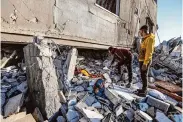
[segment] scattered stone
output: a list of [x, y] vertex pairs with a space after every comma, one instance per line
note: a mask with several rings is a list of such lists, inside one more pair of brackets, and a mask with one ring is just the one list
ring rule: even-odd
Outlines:
[[92, 104], [92, 107], [94, 107], [98, 109], [102, 108], [102, 106], [99, 102], [95, 102], [97, 103]]
[[58, 94], [60, 98], [60, 102], [62, 103], [66, 103], [67, 101], [62, 91], [58, 91]]
[[153, 89], [154, 90], [151, 90], [147, 93], [150, 95], [156, 98], [164, 101], [165, 99], [166, 101], [166, 96], [162, 93], [158, 91]]
[[151, 108], [147, 109], [146, 113], [147, 111], [147, 115], [148, 114], [152, 117], [154, 118], [156, 114], [155, 115], [155, 111], [154, 107], [149, 107]]
[[97, 100], [92, 96], [88, 96], [85, 98], [85, 102], [88, 106], [92, 106], [92, 104]]
[[72, 106], [76, 105], [77, 101], [76, 98], [74, 98], [70, 100], [69, 99], [68, 106]]
[[156, 114], [156, 118], [155, 119], [159, 122], [172, 122], [164, 113], [158, 110], [157, 110]]
[[146, 103], [139, 103], [139, 106], [140, 110], [144, 112], [148, 110], [147, 109], [149, 108], [149, 105]]
[[66, 113], [67, 121], [70, 122], [78, 122], [79, 120], [79, 113], [76, 111], [72, 110], [68, 110], [67, 115]]
[[24, 96], [22, 95], [24, 94], [19, 94], [19, 95], [13, 97], [9, 99], [7, 103], [4, 108], [4, 116], [6, 117], [14, 113], [20, 112], [19, 111], [23, 103]]
[[62, 116], [58, 116], [57, 118], [57, 122], [66, 122], [65, 118]]
[[82, 86], [76, 86], [75, 89], [77, 92], [81, 92], [85, 90], [84, 89]]
[[134, 118], [135, 113], [133, 109], [132, 108], [130, 109], [125, 111], [124, 114], [128, 119], [130, 122], [132, 122]]

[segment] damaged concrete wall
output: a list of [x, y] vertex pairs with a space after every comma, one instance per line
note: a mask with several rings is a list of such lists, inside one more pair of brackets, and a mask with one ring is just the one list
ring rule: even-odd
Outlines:
[[45, 37], [53, 39], [56, 43], [70, 45], [79, 47], [102, 48], [108, 48], [109, 45], [126, 47], [131, 46], [133, 38], [138, 29], [139, 26], [146, 24], [146, 17], [150, 14], [156, 25], [156, 12], [157, 6], [154, 0], [136, 0], [131, 1], [127, 0], [120, 0], [120, 9], [119, 16], [114, 14], [111, 12], [96, 4], [96, 0], [66, 0], [68, 1], [60, 0], [45, 0], [47, 1], [40, 0], [38, 1], [34, 0], [30, 1], [24, 0], [26, 1], [16, 0], [17, 1], [9, 0], [2, 0], [2, 18], [1, 16], [2, 24], [2, 41], [7, 42], [31, 42], [32, 40], [31, 36], [35, 35], [40, 34]]

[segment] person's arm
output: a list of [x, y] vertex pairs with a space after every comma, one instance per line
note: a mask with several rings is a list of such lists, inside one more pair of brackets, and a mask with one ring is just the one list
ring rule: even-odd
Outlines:
[[147, 65], [150, 61], [152, 57], [154, 45], [154, 39], [153, 38], [149, 38], [147, 44], [146, 48], [145, 59], [143, 65], [146, 65], [147, 67]]

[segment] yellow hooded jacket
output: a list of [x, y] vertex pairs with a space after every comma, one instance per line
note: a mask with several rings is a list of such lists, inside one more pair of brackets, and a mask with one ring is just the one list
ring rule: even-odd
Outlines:
[[143, 64], [146, 65], [152, 60], [152, 56], [154, 51], [155, 39], [155, 35], [153, 34], [149, 34], [143, 38], [140, 46], [139, 61], [143, 61]]

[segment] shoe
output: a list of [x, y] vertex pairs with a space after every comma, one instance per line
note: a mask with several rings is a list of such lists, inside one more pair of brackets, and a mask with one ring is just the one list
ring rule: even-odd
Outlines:
[[130, 88], [131, 87], [131, 83], [128, 83], [126, 86], [126, 88]]
[[146, 97], [147, 91], [146, 91], [139, 89], [135, 92], [136, 95], [142, 97]]

